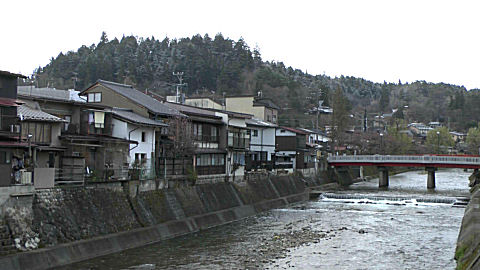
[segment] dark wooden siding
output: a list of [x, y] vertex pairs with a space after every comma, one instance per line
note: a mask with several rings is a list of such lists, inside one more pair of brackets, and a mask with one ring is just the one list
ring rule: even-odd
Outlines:
[[276, 138], [276, 142], [278, 151], [296, 151], [297, 147], [295, 146], [297, 145], [296, 138], [295, 136], [277, 136]]

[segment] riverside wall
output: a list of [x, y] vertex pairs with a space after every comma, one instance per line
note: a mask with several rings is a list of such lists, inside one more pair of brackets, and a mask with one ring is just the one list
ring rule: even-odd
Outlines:
[[471, 196], [467, 207], [466, 207], [460, 230], [455, 254], [455, 258], [457, 262], [457, 269], [461, 270], [472, 269], [480, 269], [480, 171], [475, 171], [470, 177]]
[[61, 188], [38, 190], [23, 197], [11, 197], [3, 204], [4, 222], [10, 231], [11, 241], [17, 249], [24, 251], [0, 257], [1, 269], [42, 269], [64, 265], [148, 244], [235, 221], [268, 210], [308, 199], [307, 187], [319, 185], [321, 180], [305, 179], [294, 176], [259, 176], [240, 183], [219, 183], [190, 186], [184, 185], [177, 188], [164, 189], [156, 182], [138, 182], [100, 183], [93, 186], [77, 188]]

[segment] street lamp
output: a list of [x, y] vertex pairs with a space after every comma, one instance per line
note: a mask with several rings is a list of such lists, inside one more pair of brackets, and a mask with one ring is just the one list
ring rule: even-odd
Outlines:
[[380, 150], [381, 154], [383, 154], [383, 135], [385, 134], [381, 133], [379, 134], [381, 139]]
[[437, 152], [439, 155], [440, 151], [439, 142], [440, 136], [440, 132], [438, 131], [436, 132], [437, 136]]

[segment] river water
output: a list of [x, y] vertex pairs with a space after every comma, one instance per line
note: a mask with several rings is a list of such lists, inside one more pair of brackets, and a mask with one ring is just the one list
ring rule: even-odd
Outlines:
[[378, 190], [378, 179], [357, 183], [344, 190], [328, 191], [318, 199], [283, 209], [277, 209], [227, 225], [143, 247], [67, 266], [61, 269], [454, 269], [456, 264], [453, 258], [458, 234], [465, 208], [452, 206], [452, 201], [457, 197], [468, 196], [468, 176], [472, 173], [454, 169], [436, 171], [437, 188], [433, 191], [427, 191], [426, 186], [427, 174], [422, 171], [407, 172], [390, 177], [390, 188], [382, 190]]

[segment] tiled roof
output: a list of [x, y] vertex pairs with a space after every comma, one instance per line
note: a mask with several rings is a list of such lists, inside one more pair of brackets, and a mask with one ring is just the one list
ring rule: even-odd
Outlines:
[[245, 121], [247, 125], [258, 126], [265, 127], [269, 127], [273, 128], [278, 126], [272, 123], [261, 120], [256, 118], [251, 118], [253, 119], [246, 119]]
[[131, 122], [136, 123], [143, 125], [158, 126], [169, 126], [166, 124], [162, 121], [155, 120], [144, 117], [135, 113], [132, 110], [115, 108], [113, 110], [112, 108], [112, 113], [117, 116]]
[[42, 98], [58, 100], [64, 101], [79, 102], [84, 103], [86, 101], [78, 96], [79, 91], [69, 90], [60, 90], [53, 88], [36, 88], [32, 86], [18, 86], [17, 91], [18, 95], [26, 97]]
[[82, 93], [89, 89], [96, 84], [100, 84], [131, 100], [140, 105], [146, 108], [150, 111], [156, 114], [167, 116], [185, 116], [177, 110], [169, 107], [157, 100], [134, 88], [130, 85], [121, 84], [113, 82], [101, 80], [98, 80], [96, 83], [86, 89]]
[[51, 122], [65, 122], [65, 120], [55, 116], [39, 110], [32, 109], [25, 105], [22, 105], [18, 107], [17, 112], [17, 116], [22, 120], [44, 121]]
[[181, 104], [168, 102], [164, 104], [167, 106], [173, 108], [179, 111], [188, 115], [189, 113], [198, 115], [202, 115], [206, 116], [215, 117], [215, 112], [197, 107]]

